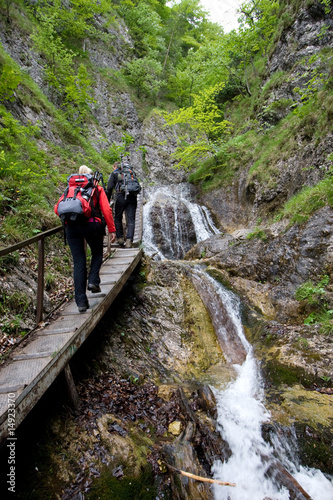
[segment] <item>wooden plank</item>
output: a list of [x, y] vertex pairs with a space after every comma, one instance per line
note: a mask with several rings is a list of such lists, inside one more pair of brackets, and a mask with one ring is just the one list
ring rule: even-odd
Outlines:
[[[59, 312], [59, 316], [55, 322], [45, 328], [43, 336], [43, 330], [38, 330], [38, 336], [14, 354], [20, 358], [11, 362], [0, 370], [0, 391], [19, 387], [18, 391], [12, 391], [16, 397], [16, 426], [20, 424], [54, 380], [66, 366], [71, 358], [96, 326], [117, 296], [140, 261], [142, 256], [142, 249], [130, 249], [132, 254], [126, 269], [119, 276], [115, 283], [102, 285], [108, 292], [104, 294], [90, 294], [89, 299], [91, 308], [84, 314], [78, 312], [74, 301], [63, 305]], [[6, 394], [0, 394], [0, 445], [4, 442], [7, 436], [7, 419], [8, 411], [5, 407]], [[60, 325], [65, 325], [65, 321], [71, 321], [73, 325], [73, 332], [60, 332], [47, 335], [47, 331], [57, 330]]]
[[19, 389], [23, 389], [25, 387], [21, 385], [16, 385], [14, 386], [8, 386], [0, 388], [0, 394], [5, 394], [14, 393], [18, 391]]
[[49, 351], [47, 352], [34, 353], [24, 354], [15, 356], [14, 355], [12, 359], [15, 361], [21, 360], [25, 360], [41, 358], [48, 357], [52, 357], [53, 354], [54, 353]]

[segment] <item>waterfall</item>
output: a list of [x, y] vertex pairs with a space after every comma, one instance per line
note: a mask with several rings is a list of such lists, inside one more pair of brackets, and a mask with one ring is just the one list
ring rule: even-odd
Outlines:
[[179, 184], [180, 194], [180, 199], [186, 206], [190, 212], [195, 229], [197, 240], [197, 242], [203, 241], [209, 238], [214, 234], [219, 234], [220, 232], [214, 224], [208, 209], [204, 206], [199, 205], [189, 200], [190, 194], [188, 185], [184, 184]]
[[[223, 439], [228, 443], [232, 453], [229, 459], [224, 462], [216, 461], [213, 468], [214, 478], [235, 483], [236, 487], [227, 487], [215, 486], [214, 491], [215, 500], [262, 500], [266, 499], [277, 500], [290, 500], [289, 492], [286, 487], [280, 486], [267, 475], [267, 471], [274, 468], [278, 460], [286, 470], [313, 500], [333, 500], [333, 483], [326, 478], [319, 470], [299, 467], [298, 462], [292, 451], [286, 449], [287, 443], [283, 443], [280, 437], [276, 434], [273, 439], [274, 447], [262, 438], [262, 424], [269, 421], [270, 415], [264, 405], [264, 392], [262, 380], [257, 362], [254, 356], [252, 347], [247, 341], [244, 334], [240, 316], [240, 303], [237, 297], [205, 273], [201, 272], [201, 280], [209, 283], [213, 289], [212, 296], [218, 294], [220, 298], [220, 310], [226, 310], [222, 317], [228, 315], [238, 333], [239, 339], [244, 346], [247, 354], [243, 364], [233, 364], [237, 374], [236, 378], [223, 390], [212, 387], [216, 397], [218, 414], [218, 428]], [[222, 318], [218, 316], [217, 321]]]
[[[156, 260], [173, 259], [182, 259], [187, 251], [196, 243], [204, 240], [220, 232], [216, 227], [207, 208], [199, 205], [190, 200], [190, 190], [188, 184], [180, 184], [157, 188], [151, 191], [149, 201], [143, 206], [143, 243], [145, 252]], [[193, 238], [190, 232], [190, 227], [193, 227]]]
[[[236, 483], [236, 487], [229, 487], [214, 485], [214, 500], [290, 500], [290, 493], [277, 474], [268, 473], [280, 466], [286, 477], [290, 474], [296, 485], [294, 499], [333, 500], [333, 483], [319, 470], [300, 466], [295, 451], [296, 447], [276, 434], [271, 439], [270, 443], [266, 442], [262, 435], [262, 424], [269, 422], [270, 415], [264, 405], [264, 387], [257, 361], [254, 356], [253, 349], [245, 337], [240, 314], [240, 301], [236, 295], [226, 289], [203, 270], [198, 267], [193, 268], [190, 264], [183, 264], [184, 271], [192, 280], [210, 315], [219, 341], [227, 361], [232, 365], [235, 371], [235, 379], [225, 387], [211, 387], [216, 397], [218, 414], [217, 427], [223, 439], [229, 444], [231, 456], [223, 462], [215, 461], [212, 470], [215, 479]], [[219, 232], [214, 225], [208, 211], [188, 199], [188, 190], [182, 185], [156, 189], [144, 208], [144, 225], [143, 242], [146, 253], [161, 260], [167, 258], [156, 242], [153, 227], [155, 222], [151, 220], [153, 206], [157, 203], [163, 205], [158, 216], [166, 215], [166, 197], [176, 207], [181, 202], [190, 213], [195, 232], [197, 242], [210, 237]], [[159, 221], [169, 242], [169, 249], [173, 244], [172, 255], [177, 255], [177, 249], [184, 244], [184, 235], [179, 227], [179, 221], [175, 215], [171, 224], [166, 221]], [[169, 250], [165, 243], [164, 249]], [[300, 493], [303, 487], [304, 495]]]

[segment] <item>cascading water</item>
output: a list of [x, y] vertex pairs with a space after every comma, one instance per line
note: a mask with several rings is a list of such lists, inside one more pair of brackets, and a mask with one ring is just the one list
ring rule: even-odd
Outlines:
[[[234, 381], [222, 390], [212, 387], [216, 397], [218, 414], [217, 423], [222, 437], [229, 445], [231, 456], [222, 463], [217, 461], [213, 468], [214, 478], [235, 483], [237, 487], [227, 487], [215, 486], [214, 496], [216, 500], [290, 500], [290, 491], [280, 483], [286, 481], [296, 494], [298, 499], [333, 500], [333, 484], [318, 470], [299, 467], [297, 458], [291, 449], [287, 449], [288, 443], [284, 443], [276, 433], [272, 438], [274, 447], [262, 438], [262, 425], [269, 420], [270, 416], [263, 403], [264, 397], [264, 389], [257, 362], [254, 356], [252, 347], [245, 337], [240, 316], [240, 302], [238, 298], [206, 273], [198, 269], [190, 269], [189, 274], [211, 316], [216, 333], [226, 358], [233, 366], [237, 375]], [[275, 468], [277, 473], [273, 479]], [[294, 478], [290, 480], [288, 474]]]
[[162, 187], [152, 191], [149, 200], [143, 207], [143, 242], [146, 253], [157, 260], [162, 260], [166, 258], [173, 259], [182, 259], [187, 251], [196, 243], [204, 240], [219, 232], [214, 224], [207, 208], [190, 201], [190, 194], [188, 185], [184, 184], [179, 184], [166, 187]]
[[[262, 436], [262, 425], [269, 421], [270, 415], [264, 405], [264, 390], [259, 368], [252, 349], [244, 334], [240, 314], [240, 301], [234, 294], [226, 289], [201, 269], [184, 265], [211, 316], [216, 333], [226, 358], [235, 370], [235, 379], [223, 388], [212, 387], [216, 397], [218, 413], [217, 425], [223, 439], [229, 444], [231, 456], [223, 462], [217, 460], [212, 468], [215, 479], [236, 483], [236, 487], [214, 486], [214, 500], [290, 500], [290, 490], [294, 499], [333, 500], [333, 483], [318, 470], [299, 466], [296, 454], [290, 443], [284, 442], [280, 435], [275, 434], [271, 439], [271, 444], [267, 443]], [[186, 199], [186, 191], [182, 186], [177, 188], [161, 188], [155, 191], [145, 208], [143, 244], [146, 252], [162, 260], [167, 258], [154, 241], [151, 216], [153, 206], [161, 195], [171, 198], [171, 202], [177, 204], [180, 199], [190, 212], [198, 242], [218, 233], [207, 211]], [[283, 486], [285, 477], [289, 487]], [[180, 233], [175, 225], [178, 238]], [[178, 241], [179, 246], [184, 243]]]

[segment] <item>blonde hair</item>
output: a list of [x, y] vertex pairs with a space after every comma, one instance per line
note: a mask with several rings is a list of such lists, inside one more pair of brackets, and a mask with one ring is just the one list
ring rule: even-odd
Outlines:
[[89, 174], [93, 174], [93, 173], [92, 169], [91, 169], [85, 165], [81, 165], [83, 166], [80, 166], [78, 173], [80, 174], [84, 174], [88, 173]]

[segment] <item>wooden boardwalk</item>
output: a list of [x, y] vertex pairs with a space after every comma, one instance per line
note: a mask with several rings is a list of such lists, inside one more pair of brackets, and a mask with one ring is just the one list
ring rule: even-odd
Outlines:
[[[94, 294], [87, 292], [90, 308], [84, 313], [79, 313], [74, 300], [62, 306], [56, 314], [56, 319], [49, 323], [43, 323], [23, 342], [14, 350], [6, 364], [0, 368], [0, 447], [8, 439], [15, 439], [15, 430], [63, 369], [68, 383], [72, 382], [68, 362], [99, 322], [121, 290], [132, 273], [141, 260], [143, 252], [141, 248], [134, 248], [128, 249], [115, 246], [112, 249], [112, 256], [105, 261], [100, 271], [101, 283], [101, 292]], [[142, 233], [142, 199], [137, 211], [136, 226], [134, 241], [137, 245], [141, 239]]]

